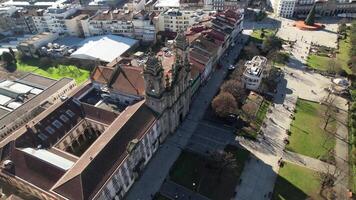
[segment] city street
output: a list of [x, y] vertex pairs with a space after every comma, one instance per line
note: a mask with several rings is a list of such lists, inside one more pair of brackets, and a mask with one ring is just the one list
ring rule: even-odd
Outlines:
[[[162, 184], [169, 173], [169, 170], [182, 151], [189, 142], [191, 137], [194, 133], [203, 117], [205, 111], [208, 107], [211, 100], [212, 100], [224, 79], [227, 73], [227, 68], [236, 58], [244, 45], [236, 45], [229, 55], [228, 59], [225, 59], [224, 68], [220, 69], [213, 73], [210, 79], [205, 86], [201, 86], [196, 96], [192, 102], [190, 111], [187, 117], [179, 127], [174, 134], [171, 135], [159, 148], [145, 169], [142, 175], [135, 183], [125, 198], [129, 200], [150, 200], [155, 193], [159, 190]], [[252, 31], [243, 31], [242, 39], [245, 43]]]

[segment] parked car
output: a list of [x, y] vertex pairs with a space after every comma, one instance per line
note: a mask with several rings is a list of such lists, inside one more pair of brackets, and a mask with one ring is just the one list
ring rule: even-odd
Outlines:
[[235, 69], [237, 67], [232, 64], [228, 67], [228, 70], [232, 70], [231, 71]]

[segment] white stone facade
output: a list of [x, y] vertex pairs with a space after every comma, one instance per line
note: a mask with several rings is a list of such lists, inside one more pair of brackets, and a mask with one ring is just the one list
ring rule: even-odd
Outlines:
[[246, 89], [256, 91], [258, 91], [259, 88], [263, 78], [265, 77], [266, 73], [267, 58], [266, 58], [262, 56], [254, 56], [252, 60], [246, 62], [245, 64], [246, 68], [243, 74], [243, 76], [242, 80], [244, 84]]
[[159, 135], [158, 131], [159, 129], [159, 123], [156, 123], [147, 133], [136, 145], [134, 149], [125, 159], [121, 165], [120, 165], [106, 182], [104, 186], [101, 188], [101, 192], [94, 199], [106, 200], [110, 200], [114, 199], [118, 200], [122, 199], [128, 190], [130, 189], [138, 175], [138, 172], [133, 169], [137, 166], [141, 169], [148, 163], [152, 156], [156, 151], [159, 145], [158, 139]]

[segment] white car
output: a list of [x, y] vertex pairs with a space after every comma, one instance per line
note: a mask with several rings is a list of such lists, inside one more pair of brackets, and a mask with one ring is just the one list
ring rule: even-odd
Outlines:
[[228, 68], [228, 70], [234, 70], [236, 68], [232, 63]]

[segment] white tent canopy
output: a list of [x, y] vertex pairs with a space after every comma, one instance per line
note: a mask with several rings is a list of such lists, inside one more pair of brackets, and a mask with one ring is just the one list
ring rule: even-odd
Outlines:
[[81, 47], [77, 49], [78, 50], [71, 54], [71, 57], [80, 59], [93, 60], [98, 60], [108, 62], [110, 62], [124, 53], [137, 43], [139, 41], [129, 38], [120, 36], [112, 35], [107, 35], [103, 36], [99, 36], [91, 37], [86, 39], [82, 42], [80, 44]]

